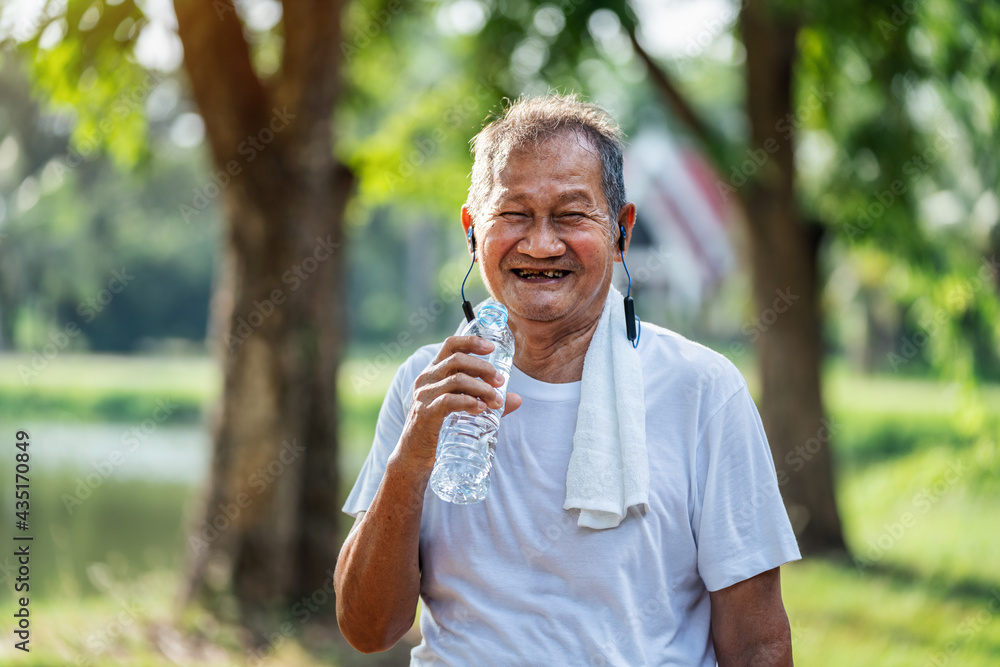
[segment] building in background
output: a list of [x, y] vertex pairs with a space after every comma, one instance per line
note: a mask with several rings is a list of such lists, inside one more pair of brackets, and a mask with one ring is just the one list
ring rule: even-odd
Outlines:
[[[721, 198], [715, 186], [717, 176], [697, 151], [678, 142], [662, 127], [647, 127], [637, 132], [625, 153], [625, 180], [629, 199], [637, 205], [637, 221], [630, 247], [628, 261], [633, 283], [633, 291], [642, 294], [648, 312], [652, 303], [665, 308], [669, 320], [691, 322], [736, 266], [736, 251], [734, 247], [735, 213]], [[623, 291], [627, 283], [624, 270], [617, 266], [615, 282]]]

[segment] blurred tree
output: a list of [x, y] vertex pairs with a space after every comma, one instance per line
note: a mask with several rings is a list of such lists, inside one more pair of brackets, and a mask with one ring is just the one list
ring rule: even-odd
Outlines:
[[[897, 373], [928, 366], [949, 379], [968, 385], [995, 372], [1000, 344], [997, 295], [1000, 218], [996, 145], [1000, 142], [1000, 8], [994, 3], [955, 2], [873, 5], [848, 13], [817, 6], [803, 31], [799, 78], [804, 87], [825, 86], [832, 103], [800, 132], [814, 156], [819, 145], [826, 157], [809, 160], [809, 168], [800, 168], [800, 201], [811, 215], [828, 221], [836, 234], [831, 256], [854, 268], [861, 300], [869, 303], [868, 316], [879, 321], [867, 329], [874, 338], [887, 333], [888, 349], [881, 349], [879, 369]], [[836, 283], [831, 292], [848, 292]]]
[[[792, 473], [781, 489], [805, 551], [841, 550], [843, 542], [834, 500], [829, 441], [816, 452], [808, 445], [822, 433], [823, 406], [819, 387], [822, 357], [820, 295], [824, 280], [819, 251], [823, 247], [840, 249], [833, 256], [870, 254], [871, 249], [897, 256], [893, 263], [916, 278], [909, 285], [936, 301], [941, 323], [932, 343], [945, 353], [947, 372], [969, 381], [976, 340], [998, 341], [997, 331], [977, 333], [969, 321], [998, 311], [994, 289], [968, 289], [983, 267], [978, 257], [990, 250], [966, 225], [942, 234], [942, 221], [925, 212], [928, 194], [952, 194], [957, 175], [975, 173], [986, 177], [967, 190], [972, 201], [995, 195], [996, 155], [992, 148], [998, 135], [997, 104], [1000, 13], [995, 6], [963, 2], [915, 4], [855, 3], [851, 6], [773, 1], [741, 4], [737, 29], [746, 52], [745, 107], [750, 131], [745, 143], [718, 149], [715, 134], [705, 131], [662, 67], [643, 55], [665, 99], [676, 107], [720, 159], [721, 187], [743, 207], [749, 225], [755, 296], [760, 313], [766, 313], [779, 292], [791, 289], [800, 299], [761, 334], [758, 344], [762, 375], [762, 415], [778, 464], [802, 457], [803, 448], [811, 455], [801, 473]], [[918, 328], [925, 341], [931, 337], [925, 323]], [[883, 283], [888, 270], [870, 273]], [[901, 337], [901, 344], [913, 348], [913, 337]], [[938, 101], [952, 99], [950, 111]]]
[[[136, 174], [114, 169], [107, 157], [94, 150], [82, 156], [68, 141], [71, 124], [66, 111], [45, 113], [31, 97], [31, 90], [16, 53], [5, 48], [0, 74], [0, 144], [3, 155], [0, 171], [0, 200], [5, 201], [0, 263], [0, 346], [36, 352], [73, 322], [80, 330], [68, 343], [74, 349], [126, 352], [184, 339], [190, 348], [204, 345], [208, 302], [217, 224], [213, 215], [195, 229], [185, 225], [177, 212], [177, 198], [199, 186], [196, 157], [191, 150], [178, 149], [166, 136], [180, 105], [170, 105], [170, 112], [151, 122], [149, 143], [158, 149], [158, 158]], [[166, 77], [156, 94], [169, 102], [178, 85]], [[22, 381], [32, 381], [37, 371], [29, 363], [18, 365]], [[104, 292], [116, 273], [125, 271], [124, 286], [113, 281], [114, 293]]]
[[[208, 593], [208, 567], [230, 573], [224, 578], [246, 609], [323, 586], [339, 549], [336, 380], [342, 340], [342, 216], [353, 178], [334, 158], [331, 120], [339, 89], [340, 4], [319, 1], [270, 3], [270, 16], [250, 27], [230, 0], [176, 0], [176, 34], [183, 46], [183, 62], [203, 124], [214, 169], [179, 211], [188, 223], [200, 224], [209, 205], [219, 197], [226, 221], [225, 266], [213, 312], [224, 372], [223, 398], [215, 420], [212, 472], [203, 515], [191, 537], [192, 558], [188, 596]], [[71, 0], [64, 4], [49, 2], [21, 45], [29, 57], [33, 82], [51, 103], [71, 106], [77, 115], [73, 138], [78, 145], [94, 136], [124, 165], [140, 164], [148, 154], [142, 105], [116, 105], [122, 91], [141, 91], [149, 74], [136, 58], [143, 35], [168, 58], [171, 37], [170, 18], [153, 22], [133, 0], [110, 3]]]
[[211, 489], [206, 507], [206, 526], [236, 512], [218, 538], [197, 543], [190, 585], [193, 593], [205, 587], [208, 562], [215, 556], [232, 565], [232, 583], [239, 601], [256, 605], [322, 587], [339, 550], [336, 383], [343, 333], [342, 293], [342, 217], [353, 178], [334, 158], [331, 117], [339, 95], [340, 2], [282, 2], [280, 62], [271, 75], [262, 76], [255, 68], [244, 26], [231, 1], [176, 0], [175, 8], [190, 84], [204, 124], [227, 219], [227, 267], [218, 315], [223, 342], [224, 395], [216, 427]]

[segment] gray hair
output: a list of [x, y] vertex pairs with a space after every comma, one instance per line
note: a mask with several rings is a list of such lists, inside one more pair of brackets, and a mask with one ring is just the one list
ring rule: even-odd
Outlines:
[[503, 168], [512, 153], [527, 146], [536, 145], [565, 132], [574, 132], [586, 138], [597, 149], [602, 165], [602, 188], [613, 223], [626, 201], [623, 170], [623, 134], [618, 124], [608, 112], [598, 106], [581, 101], [574, 95], [551, 95], [532, 98], [522, 97], [514, 102], [497, 118], [484, 127], [471, 141], [474, 159], [467, 205], [474, 222], [478, 222], [484, 212], [495, 184], [495, 177]]

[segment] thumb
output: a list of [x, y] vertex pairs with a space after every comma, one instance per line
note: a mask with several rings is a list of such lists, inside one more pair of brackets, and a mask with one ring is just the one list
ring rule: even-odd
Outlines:
[[520, 407], [522, 403], [522, 399], [517, 393], [509, 392], [506, 396], [504, 416], [512, 412]]

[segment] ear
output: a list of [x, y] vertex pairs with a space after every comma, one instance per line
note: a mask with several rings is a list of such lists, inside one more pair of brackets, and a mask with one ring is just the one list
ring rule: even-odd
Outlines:
[[618, 238], [620, 234], [620, 228], [624, 226], [626, 233], [624, 254], [627, 254], [632, 238], [632, 233], [635, 222], [636, 211], [634, 203], [627, 203], [620, 211], [616, 223], [614, 251], [614, 262], [622, 262], [622, 254], [619, 250], [618, 242]]
[[[463, 205], [461, 211], [461, 218], [462, 226], [466, 236], [467, 244], [470, 254], [474, 254], [476, 248], [474, 241], [474, 230], [472, 217], [467, 207]], [[473, 233], [470, 235], [470, 230]]]

